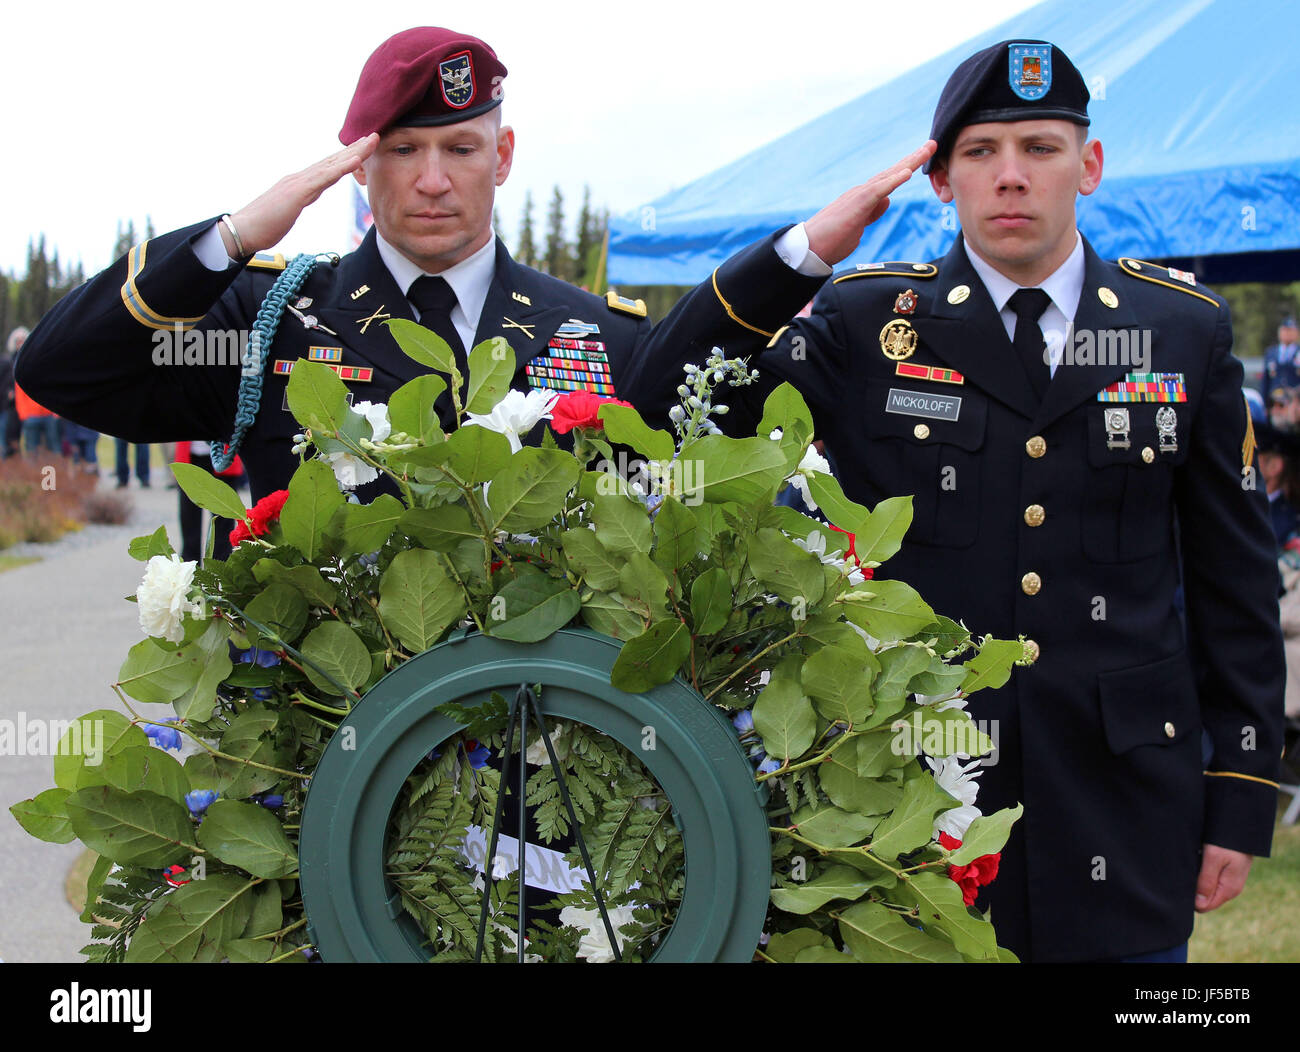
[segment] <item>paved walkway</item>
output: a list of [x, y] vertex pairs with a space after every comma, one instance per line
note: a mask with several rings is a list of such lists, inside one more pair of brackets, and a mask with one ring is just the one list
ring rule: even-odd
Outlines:
[[[24, 546], [23, 553], [44, 552], [42, 561], [0, 573], [0, 681], [0, 720], [70, 719], [98, 708], [122, 709], [110, 687], [130, 646], [143, 639], [134, 604], [122, 600], [138, 587], [144, 566], [126, 554], [128, 540], [165, 524], [173, 544], [180, 544], [176, 493], [155, 480], [152, 490], [139, 490], [133, 480], [129, 493], [135, 506], [129, 523], [122, 526], [91, 526], [50, 545]], [[90, 940], [90, 927], [81, 923], [65, 897], [64, 883], [67, 872], [84, 848], [76, 841], [66, 845], [48, 844], [29, 837], [8, 811], [9, 806], [53, 786], [51, 756], [0, 756], [0, 880], [5, 906], [0, 912], [0, 958], [9, 961], [75, 962], [85, 960], [77, 951]], [[101, 488], [112, 490], [113, 480], [103, 478]], [[163, 716], [171, 710], [162, 705], [155, 709]]]

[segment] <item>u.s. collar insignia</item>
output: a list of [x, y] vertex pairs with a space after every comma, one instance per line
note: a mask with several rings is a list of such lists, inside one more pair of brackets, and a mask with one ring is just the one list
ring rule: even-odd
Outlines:
[[1027, 100], [1041, 99], [1050, 89], [1052, 81], [1051, 44], [1011, 43], [1008, 47], [1009, 60], [1008, 81], [1013, 92], [1020, 98]]
[[369, 291], [369, 285], [364, 284], [350, 293], [350, 299], [354, 301], [358, 299], [367, 292]]
[[894, 304], [893, 309], [896, 314], [906, 315], [910, 315], [915, 311], [917, 304], [917, 298], [914, 291], [910, 288], [903, 292], [900, 292]]
[[531, 306], [531, 301], [529, 297], [516, 291], [511, 292], [512, 299], [524, 305]]
[[914, 353], [918, 340], [918, 335], [907, 320], [902, 318], [894, 318], [883, 327], [880, 334], [880, 343], [882, 351], [887, 358], [896, 361], [907, 359]]
[[469, 105], [474, 96], [475, 90], [470, 52], [466, 50], [439, 62], [440, 84], [441, 94], [448, 105], [455, 109], [462, 109]]

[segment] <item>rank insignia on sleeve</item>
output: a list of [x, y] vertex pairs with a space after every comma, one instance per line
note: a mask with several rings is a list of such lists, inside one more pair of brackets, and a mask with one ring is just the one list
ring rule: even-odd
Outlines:
[[1129, 372], [1123, 379], [1104, 388], [1097, 395], [1097, 402], [1112, 402], [1180, 403], [1187, 401], [1185, 378], [1183, 373], [1145, 373]]

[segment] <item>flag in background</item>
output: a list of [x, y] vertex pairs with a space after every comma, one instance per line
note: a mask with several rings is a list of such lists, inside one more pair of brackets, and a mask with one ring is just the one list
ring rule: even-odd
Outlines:
[[352, 185], [353, 195], [353, 219], [352, 244], [354, 249], [360, 246], [367, 231], [373, 223], [373, 219], [370, 207], [358, 184], [354, 181]]

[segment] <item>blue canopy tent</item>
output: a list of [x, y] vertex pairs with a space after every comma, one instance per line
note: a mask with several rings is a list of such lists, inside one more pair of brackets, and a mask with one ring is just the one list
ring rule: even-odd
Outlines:
[[[1131, 255], [1191, 269], [1208, 282], [1300, 280], [1300, 5], [1293, 0], [1118, 0], [1049, 0], [731, 163], [653, 202], [653, 225], [635, 217], [611, 222], [610, 280], [627, 284], [696, 284], [735, 251], [783, 225], [803, 220], [847, 188], [887, 167], [926, 138], [938, 95], [951, 70], [970, 53], [1000, 40], [1020, 37], [1053, 40], [1069, 54], [1090, 86], [1092, 134], [1102, 141], [1106, 160], [1102, 183], [1096, 194], [1078, 199], [1079, 228], [1103, 258]], [[915, 177], [895, 194], [884, 218], [868, 229], [858, 252], [842, 265], [875, 260], [929, 260], [947, 252], [959, 227], [954, 208], [940, 204], [924, 177]]]

